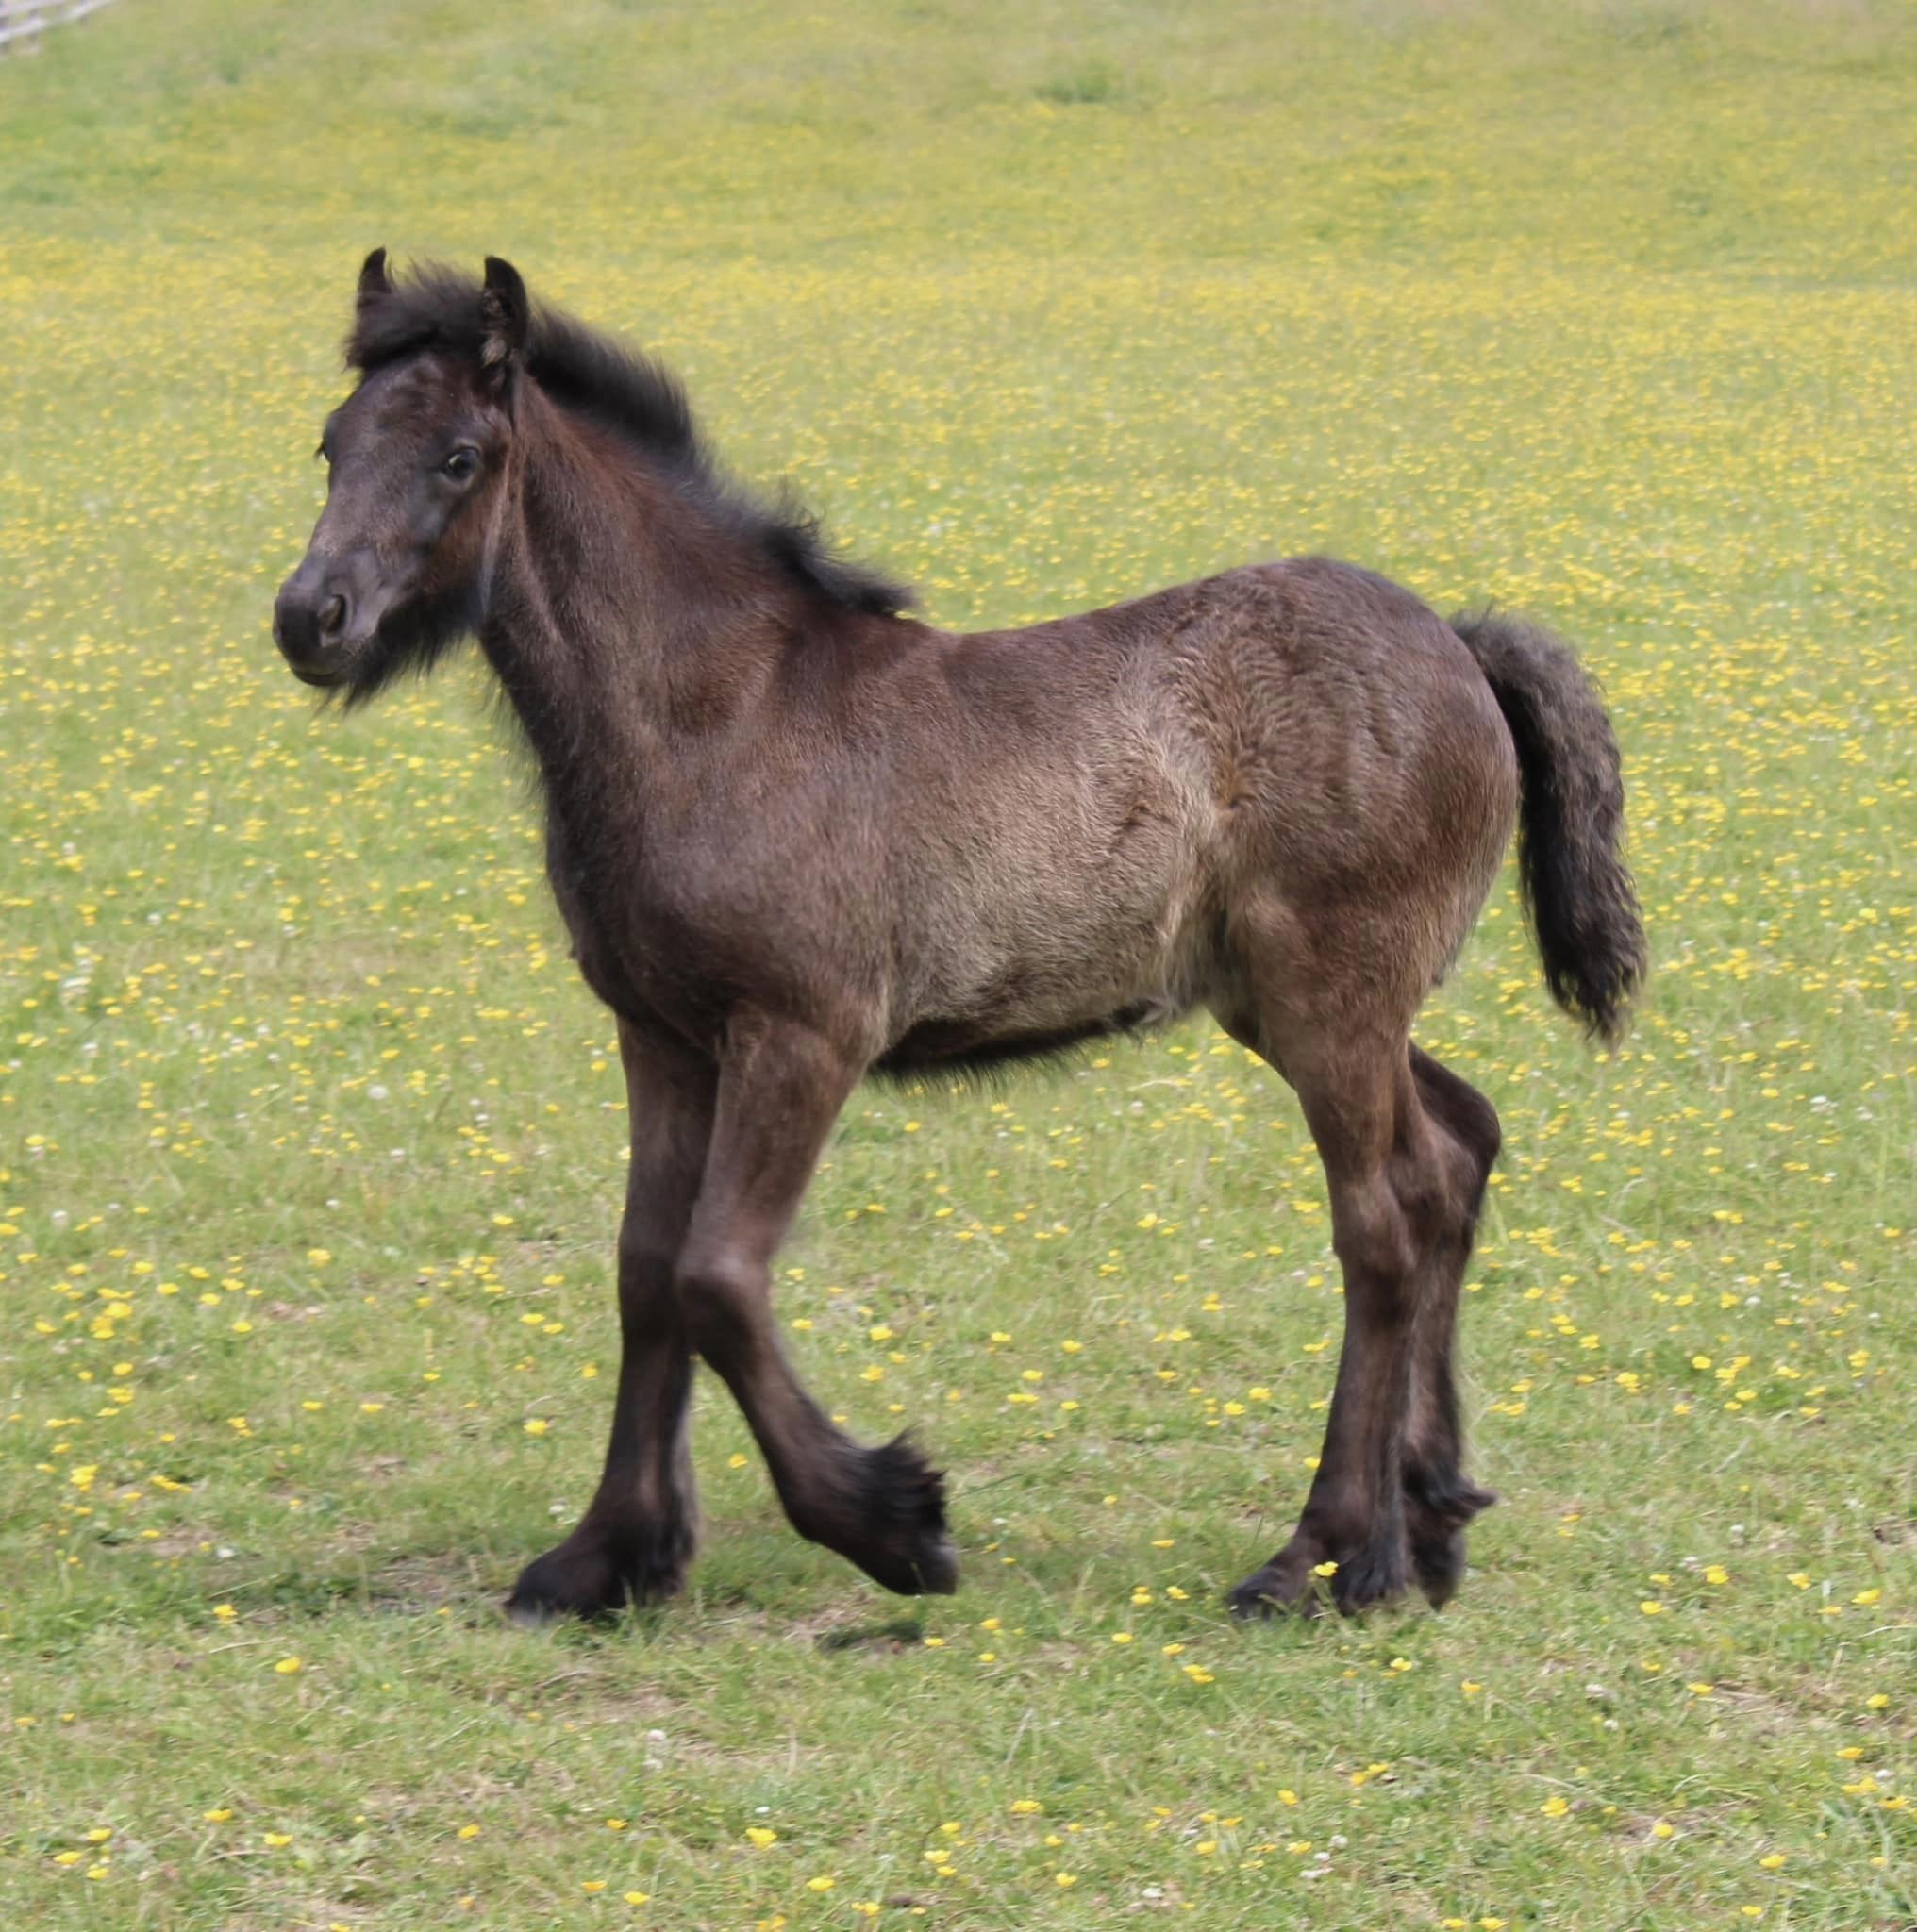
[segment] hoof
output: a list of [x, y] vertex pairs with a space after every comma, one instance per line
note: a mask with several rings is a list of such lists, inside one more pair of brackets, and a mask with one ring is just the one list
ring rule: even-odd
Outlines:
[[1394, 1535], [1372, 1540], [1341, 1563], [1331, 1581], [1332, 1599], [1341, 1612], [1353, 1615], [1403, 1595], [1409, 1581], [1409, 1554], [1402, 1531]]
[[1283, 1567], [1275, 1562], [1264, 1566], [1227, 1592], [1226, 1603], [1231, 1614], [1242, 1621], [1260, 1621], [1287, 1615], [1317, 1616], [1326, 1600], [1292, 1578]]
[[505, 1611], [509, 1621], [523, 1627], [538, 1627], [564, 1619], [602, 1621], [616, 1615], [630, 1598], [629, 1585], [606, 1557], [569, 1552], [562, 1546], [538, 1557], [523, 1571], [506, 1603]]
[[1435, 1536], [1414, 1535], [1411, 1540], [1411, 1560], [1417, 1585], [1434, 1609], [1442, 1609], [1455, 1595], [1467, 1568], [1466, 1534], [1460, 1530]]
[[680, 1590], [691, 1545], [686, 1536], [653, 1532], [614, 1538], [572, 1539], [537, 1558], [523, 1571], [504, 1607], [508, 1620], [524, 1627], [537, 1627], [564, 1618], [599, 1622], [617, 1615], [628, 1604], [642, 1605], [671, 1597]]
[[843, 1535], [827, 1533], [814, 1538], [837, 1550], [885, 1588], [901, 1595], [952, 1594], [958, 1581], [958, 1556], [945, 1525], [942, 1474], [932, 1468], [905, 1436], [863, 1453], [841, 1518], [846, 1526]]
[[1233, 1615], [1243, 1620], [1267, 1619], [1281, 1615], [1315, 1616], [1328, 1607], [1350, 1616], [1401, 1595], [1407, 1584], [1407, 1553], [1402, 1537], [1393, 1534], [1375, 1538], [1340, 1559], [1328, 1578], [1318, 1575], [1318, 1567], [1326, 1559], [1320, 1546], [1294, 1542], [1228, 1592], [1226, 1602]]
[[1455, 1470], [1442, 1475], [1416, 1477], [1408, 1472], [1406, 1484], [1407, 1520], [1412, 1567], [1419, 1587], [1434, 1608], [1442, 1608], [1454, 1596], [1466, 1570], [1465, 1526], [1477, 1514], [1496, 1503], [1496, 1494], [1473, 1485]]

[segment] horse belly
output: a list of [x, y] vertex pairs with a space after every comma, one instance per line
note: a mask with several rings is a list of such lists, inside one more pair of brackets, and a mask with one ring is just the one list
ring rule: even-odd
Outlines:
[[1084, 1041], [1168, 1021], [1202, 998], [1212, 968], [1192, 867], [1158, 862], [1142, 866], [1106, 864], [1075, 876], [1061, 870], [1044, 874], [1069, 887], [1062, 892], [1027, 889], [996, 900], [984, 919], [976, 906], [934, 922], [941, 938], [907, 967], [913, 985], [901, 1029], [882, 1058], [882, 1066], [925, 1065], [943, 1060], [977, 1062], [1056, 1052]]

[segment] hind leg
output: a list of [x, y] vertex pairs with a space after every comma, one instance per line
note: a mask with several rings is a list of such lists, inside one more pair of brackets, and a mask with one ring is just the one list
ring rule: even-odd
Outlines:
[[1496, 1497], [1469, 1481], [1462, 1470], [1463, 1441], [1453, 1368], [1453, 1345], [1459, 1295], [1489, 1177], [1502, 1141], [1496, 1110], [1481, 1093], [1413, 1044], [1409, 1058], [1420, 1100], [1441, 1143], [1446, 1181], [1442, 1218], [1423, 1261], [1413, 1335], [1410, 1406], [1404, 1444], [1403, 1481], [1410, 1556], [1417, 1581], [1433, 1605], [1441, 1607], [1454, 1594], [1465, 1564], [1465, 1525]]
[[1286, 1026], [1282, 1012], [1264, 1018], [1258, 1046], [1293, 1083], [1325, 1165], [1330, 1191], [1334, 1243], [1345, 1281], [1345, 1331], [1323, 1450], [1297, 1528], [1282, 1549], [1230, 1594], [1240, 1614], [1265, 1614], [1309, 1600], [1316, 1568], [1332, 1563], [1330, 1595], [1348, 1612], [1399, 1594], [1408, 1580], [1409, 1562], [1403, 1469], [1418, 1296], [1429, 1274], [1428, 1254], [1441, 1218], [1445, 1172], [1442, 1142], [1425, 1110], [1402, 1033], [1379, 1030]]

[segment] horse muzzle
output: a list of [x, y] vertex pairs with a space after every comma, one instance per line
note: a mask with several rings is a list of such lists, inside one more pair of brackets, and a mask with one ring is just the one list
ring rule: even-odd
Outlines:
[[308, 557], [280, 589], [274, 608], [274, 636], [289, 666], [302, 681], [318, 688], [331, 688], [348, 680], [356, 661], [371, 641], [392, 598], [356, 580], [363, 575], [349, 562]]

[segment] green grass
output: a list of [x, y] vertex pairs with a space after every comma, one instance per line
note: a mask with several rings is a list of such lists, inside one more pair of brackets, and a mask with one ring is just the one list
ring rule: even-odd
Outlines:
[[[0, 64], [0, 1924], [25, 1927], [1063, 1927], [1904, 1928], [1915, 1921], [1917, 1033], [1917, 592], [1912, 586], [1917, 29], [1902, 6], [902, 7], [126, 4]], [[1444, 608], [1492, 594], [1578, 639], [1617, 713], [1658, 977], [1629, 1045], [1596, 1060], [1548, 1007], [1506, 886], [1421, 1036], [1498, 1102], [1509, 1142], [1463, 1318], [1478, 1473], [1502, 1492], [1453, 1608], [1240, 1629], [1218, 1596], [1284, 1536], [1317, 1445], [1341, 1319], [1318, 1168], [1287, 1091], [1204, 1024], [996, 1092], [858, 1095], [781, 1269], [792, 1349], [833, 1407], [871, 1437], [916, 1420], [952, 1472], [968, 1578], [958, 1599], [905, 1606], [789, 1535], [730, 1405], [705, 1387], [695, 1426], [709, 1538], [688, 1599], [606, 1634], [508, 1628], [497, 1599], [588, 1495], [617, 1347], [608, 1282], [625, 1131], [609, 1024], [576, 983], [546, 899], [525, 774], [468, 665], [359, 717], [316, 716], [270, 647], [267, 607], [316, 512], [315, 441], [359, 256], [372, 244], [516, 259], [537, 290], [668, 353], [742, 470], [792, 478], [858, 550], [917, 577], [942, 623], [1034, 619], [1267, 554], [1325, 548], [1387, 570]]]

